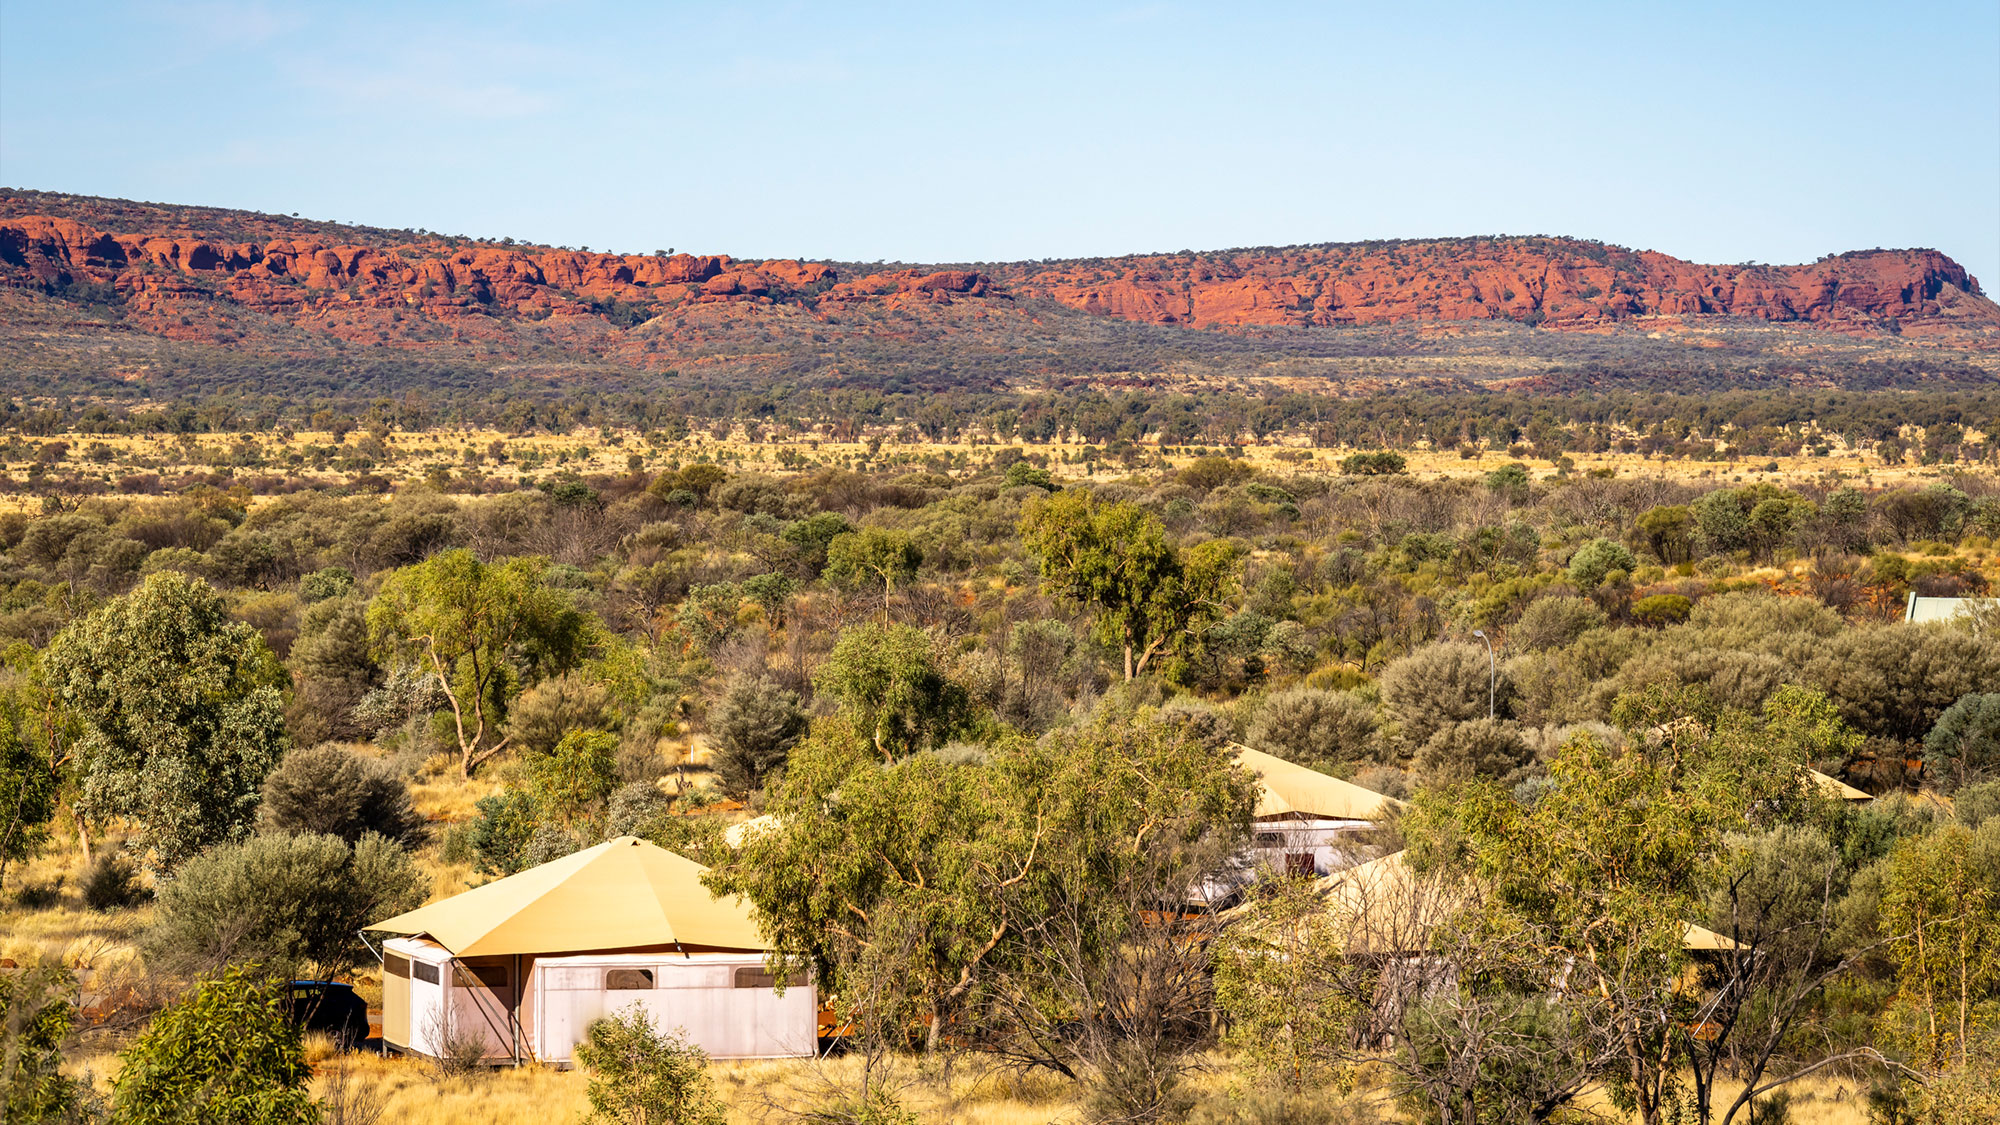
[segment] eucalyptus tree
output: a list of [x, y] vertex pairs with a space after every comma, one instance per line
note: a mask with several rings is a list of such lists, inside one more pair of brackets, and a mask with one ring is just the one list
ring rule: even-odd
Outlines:
[[[1136, 1035], [1167, 1050], [1188, 1024], [1208, 1025], [1204, 977], [1180, 963], [1200, 948], [1148, 940], [1161, 912], [1229, 863], [1245, 835], [1255, 794], [1253, 779], [1187, 723], [1172, 719], [1091, 727], [1032, 742], [1014, 737], [990, 748], [984, 758], [919, 754], [884, 763], [865, 732], [839, 716], [820, 720], [796, 749], [769, 807], [778, 827], [749, 836], [734, 860], [709, 877], [717, 892], [743, 894], [756, 908], [780, 970], [811, 970], [828, 992], [865, 999], [871, 1010], [849, 1013], [875, 1028], [922, 1027], [929, 1045], [975, 1040], [1012, 1057], [1080, 1075], [1110, 1065], [1113, 1043]], [[1139, 972], [1131, 956], [1143, 947], [1158, 956], [1148, 965], [1180, 964], [1171, 994], [1151, 990], [1167, 977]], [[1106, 1019], [1119, 1027], [1066, 1038], [1063, 1030]]]
[[370, 641], [379, 660], [418, 667], [436, 683], [451, 713], [462, 777], [507, 747], [512, 736], [504, 732], [509, 709], [522, 690], [543, 679], [579, 667], [597, 637], [594, 622], [565, 591], [543, 583], [544, 560], [520, 556], [497, 563], [484, 563], [466, 549], [452, 549], [389, 575], [367, 613]]
[[1122, 650], [1124, 678], [1128, 681], [1145, 672], [1155, 659], [1193, 637], [1226, 609], [1224, 602], [1237, 583], [1235, 548], [1224, 540], [1211, 540], [1183, 549], [1169, 542], [1162, 522], [1133, 503], [1100, 500], [1087, 489], [1073, 488], [1029, 504], [1018, 527], [1025, 547], [1038, 558], [1045, 591], [1096, 607], [1099, 638]]
[[282, 757], [287, 744], [283, 721], [284, 671], [252, 626], [230, 618], [221, 597], [203, 581], [164, 571], [62, 631], [44, 653], [44, 672], [59, 704], [75, 720], [82, 775], [81, 803], [92, 817], [126, 817], [135, 823], [156, 867], [169, 870], [208, 846], [247, 834], [256, 816], [263, 782]]

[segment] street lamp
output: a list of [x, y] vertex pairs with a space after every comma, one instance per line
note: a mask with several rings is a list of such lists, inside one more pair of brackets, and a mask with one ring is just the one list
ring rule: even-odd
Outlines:
[[1489, 651], [1489, 721], [1495, 717], [1495, 703], [1497, 688], [1497, 664], [1491, 639], [1481, 630], [1475, 630], [1472, 635], [1484, 641]]

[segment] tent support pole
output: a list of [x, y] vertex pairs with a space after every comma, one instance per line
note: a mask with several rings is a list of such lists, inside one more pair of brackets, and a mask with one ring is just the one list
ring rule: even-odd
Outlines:
[[[383, 967], [385, 998], [384, 1002], [386, 1007], [386, 964], [383, 950], [379, 950], [368, 940], [365, 929], [356, 931], [357, 935], [363, 943], [378, 960], [378, 964]], [[378, 1038], [378, 1053], [380, 1057], [386, 1058], [386, 1026], [383, 1035]]]
[[514, 955], [512, 1028], [514, 1064], [517, 1069], [522, 1065], [520, 1034], [520, 1011], [525, 989], [521, 974], [521, 955]]

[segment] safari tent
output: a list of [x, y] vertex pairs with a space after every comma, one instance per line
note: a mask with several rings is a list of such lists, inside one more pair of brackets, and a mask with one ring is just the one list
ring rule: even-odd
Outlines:
[[[1433, 939], [1467, 903], [1472, 888], [1463, 881], [1413, 871], [1401, 851], [1345, 869], [1313, 884], [1325, 908], [1316, 920], [1327, 927], [1325, 934], [1338, 942], [1342, 959], [1365, 963], [1379, 970], [1368, 1004], [1368, 1020], [1356, 1033], [1365, 1043], [1388, 1044], [1393, 1026], [1409, 1004], [1451, 986], [1459, 971], [1451, 956], [1434, 951]], [[1714, 953], [1737, 948], [1729, 938], [1690, 923], [1682, 926], [1682, 946], [1691, 952]], [[1247, 935], [1271, 939], [1277, 935], [1266, 927], [1276, 924], [1262, 915], [1256, 903], [1234, 908]]]
[[1296, 875], [1325, 876], [1351, 864], [1356, 835], [1373, 827], [1402, 802], [1373, 791], [1240, 744], [1234, 747], [1236, 762], [1259, 777], [1258, 801], [1253, 812], [1253, 845], [1257, 864]]
[[747, 903], [713, 896], [699, 881], [705, 867], [628, 835], [372, 925], [369, 930], [394, 935], [383, 942], [383, 1041], [398, 1051], [441, 1056], [449, 1044], [478, 1043], [487, 1062], [567, 1063], [592, 1021], [637, 1005], [662, 1029], [683, 1028], [695, 1043], [717, 1058], [796, 1057], [815, 1052], [818, 1004], [810, 981], [790, 980], [782, 993], [764, 965], [766, 948]]
[[[1327, 903], [1327, 908], [1344, 930], [1349, 952], [1391, 954], [1415, 953], [1428, 949], [1430, 936], [1464, 902], [1464, 891], [1450, 882], [1416, 874], [1407, 863], [1402, 851], [1346, 869], [1319, 882], [1318, 889]], [[1732, 939], [1692, 923], [1683, 923], [1682, 947], [1693, 952], [1723, 952], [1737, 947]]]

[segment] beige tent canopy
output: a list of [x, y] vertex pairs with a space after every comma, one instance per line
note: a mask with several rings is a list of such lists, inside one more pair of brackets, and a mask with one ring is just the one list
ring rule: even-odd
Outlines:
[[1259, 818], [1290, 815], [1304, 815], [1347, 820], [1378, 821], [1403, 802], [1246, 746], [1235, 745], [1236, 762], [1259, 777], [1259, 799], [1253, 814]]
[[[1259, 777], [1258, 801], [1253, 814], [1256, 818], [1313, 817], [1340, 820], [1379, 821], [1401, 801], [1240, 744], [1232, 745], [1236, 762]], [[723, 838], [731, 848], [741, 848], [752, 836], [780, 827], [779, 818], [769, 813], [726, 827]]]
[[543, 954], [680, 945], [715, 950], [767, 950], [747, 902], [713, 896], [700, 880], [705, 867], [636, 837], [624, 836], [369, 926], [369, 930], [425, 935], [458, 957], [521, 954]]
[[1816, 770], [1808, 770], [1813, 782], [1825, 796], [1847, 801], [1867, 801], [1872, 799], [1870, 794]]
[[[1425, 947], [1431, 930], [1443, 923], [1463, 900], [1463, 892], [1437, 880], [1416, 875], [1406, 863], [1406, 852], [1400, 851], [1326, 877], [1317, 884], [1328, 903], [1328, 909], [1352, 929], [1350, 947], [1358, 951], [1406, 951]], [[1683, 947], [1691, 951], [1725, 951], [1738, 946], [1732, 939], [1691, 923], [1684, 923]]]
[[782, 820], [773, 814], [765, 814], [728, 826], [722, 833], [724, 842], [732, 849], [740, 849], [751, 837], [782, 827]]

